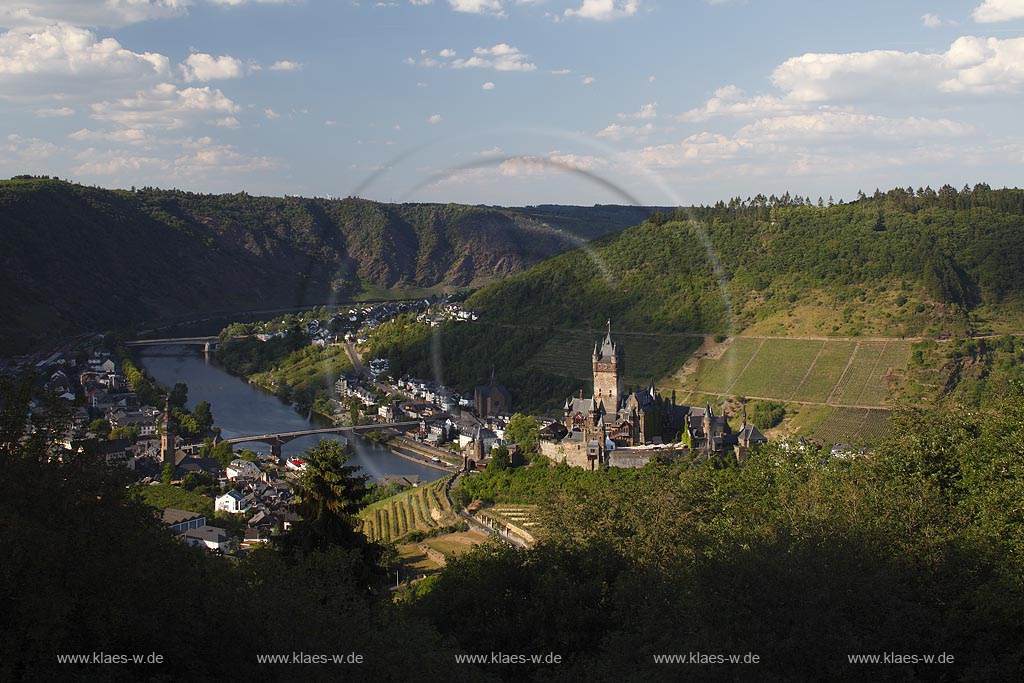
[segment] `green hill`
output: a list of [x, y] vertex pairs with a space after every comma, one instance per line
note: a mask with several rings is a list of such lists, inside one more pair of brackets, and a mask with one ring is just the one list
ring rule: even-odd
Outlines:
[[0, 332], [0, 349], [29, 348], [33, 339], [71, 331], [119, 326], [186, 316], [194, 320], [213, 313], [298, 306], [354, 297], [365, 291], [381, 296], [432, 288], [476, 286], [524, 269], [579, 243], [581, 239], [627, 227], [643, 220], [651, 211], [632, 207], [535, 207], [504, 209], [448, 204], [383, 204], [366, 200], [197, 194], [171, 190], [113, 191], [76, 185], [53, 179], [24, 177], [0, 182]]
[[[699, 333], [714, 335], [748, 334], [832, 337], [952, 337], [1023, 329], [1024, 247], [1019, 237], [1024, 227], [1024, 190], [993, 190], [981, 185], [959, 191], [946, 185], [938, 191], [898, 189], [830, 207], [799, 198], [758, 198], [656, 214], [645, 223], [550, 259], [530, 269], [478, 290], [466, 304], [481, 313], [481, 325], [444, 328], [442, 344], [419, 344], [393, 354], [399, 368], [425, 377], [441, 366], [445, 380], [463, 389], [485, 378], [494, 363], [521, 407], [550, 408], [588, 376], [589, 349], [610, 318], [614, 329], [637, 336], [627, 344], [627, 380], [636, 385], [674, 373], [700, 343]], [[818, 387], [800, 374], [782, 396], [831, 392], [833, 385]]]

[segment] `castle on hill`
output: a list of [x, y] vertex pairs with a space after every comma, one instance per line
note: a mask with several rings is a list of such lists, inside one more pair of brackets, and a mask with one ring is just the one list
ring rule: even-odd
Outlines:
[[541, 442], [542, 452], [556, 462], [564, 461], [573, 466], [595, 469], [602, 466], [623, 467], [640, 467], [660, 450], [691, 450], [722, 456], [733, 453], [741, 463], [750, 451], [767, 440], [757, 427], [747, 422], [745, 407], [742, 414], [740, 430], [733, 432], [723, 409], [717, 416], [709, 404], [702, 408], [676, 404], [675, 392], [665, 397], [657, 390], [652, 379], [648, 387], [640, 391], [627, 392], [624, 381], [626, 362], [623, 346], [612, 339], [610, 320], [605, 338], [595, 344], [592, 360], [594, 390], [591, 397], [585, 398], [582, 389], [577, 397], [568, 397], [564, 405], [564, 435], [559, 441], [547, 440]]

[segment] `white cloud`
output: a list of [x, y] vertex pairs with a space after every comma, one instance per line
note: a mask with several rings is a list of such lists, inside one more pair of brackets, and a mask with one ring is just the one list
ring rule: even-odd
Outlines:
[[263, 110], [263, 115], [272, 121], [275, 119], [281, 118], [281, 115], [269, 107]]
[[111, 131], [96, 131], [83, 128], [68, 135], [68, 138], [77, 141], [102, 141], [132, 144], [141, 144], [147, 141], [147, 136], [144, 130], [133, 128]]
[[564, 16], [603, 21], [607, 21], [635, 15], [639, 4], [638, 0], [583, 0], [582, 5], [576, 9], [569, 8], [564, 11]]
[[927, 13], [921, 16], [922, 25], [928, 28], [938, 28], [943, 24], [942, 20], [938, 15]]
[[641, 126], [625, 125], [621, 125], [617, 123], [612, 123], [604, 129], [597, 133], [597, 137], [602, 137], [617, 141], [625, 139], [644, 140], [654, 131], [654, 127], [652, 123], [647, 123]]
[[572, 73], [572, 69], [556, 69], [558, 70], [553, 70], [552, 69], [551, 74], [556, 75], [567, 75]]
[[984, 0], [984, 2], [973, 10], [972, 17], [977, 23], [991, 23], [1021, 19], [1024, 18], [1024, 3], [1020, 0]]
[[47, 87], [39, 78], [50, 76], [81, 82], [81, 80], [141, 79], [161, 77], [170, 74], [169, 61], [165, 56], [155, 53], [136, 53], [126, 49], [114, 38], [98, 39], [92, 31], [68, 25], [52, 25], [38, 31], [11, 30], [0, 35], [0, 81], [8, 79], [27, 79], [29, 87], [35, 89]]
[[492, 90], [495, 88], [495, 84], [492, 82], [485, 82], [482, 86], [483, 91], [484, 90]]
[[680, 116], [680, 120], [692, 122], [703, 121], [720, 116], [755, 117], [775, 113], [799, 110], [803, 105], [790, 102], [772, 95], [759, 95], [747, 98], [743, 90], [734, 85], [728, 85], [716, 90], [713, 97], [708, 100], [702, 107], [689, 110]]
[[433, 0], [409, 0], [410, 4], [416, 6], [423, 6], [431, 4]]
[[826, 159], [834, 160], [897, 157], [908, 150], [937, 145], [938, 141], [963, 138], [976, 132], [972, 126], [949, 120], [915, 117], [897, 118], [848, 112], [824, 111], [811, 114], [800, 114], [765, 118], [742, 127], [732, 136], [706, 131], [688, 136], [682, 142], [647, 147], [623, 153], [622, 159], [647, 169], [729, 164], [734, 169], [741, 165], [746, 174], [756, 167], [768, 175], [779, 165], [791, 164], [813, 157], [823, 164]]
[[456, 51], [448, 48], [440, 50], [439, 55], [443, 58], [451, 58], [456, 56]]
[[454, 11], [468, 13], [485, 14], [493, 14], [497, 16], [504, 16], [504, 12], [502, 8], [500, 0], [448, 0], [449, 4]]
[[92, 118], [113, 122], [126, 127], [172, 129], [184, 127], [199, 117], [221, 115], [217, 125], [231, 124], [231, 115], [239, 112], [239, 107], [218, 89], [214, 90], [208, 86], [179, 89], [172, 84], [162, 83], [148, 90], [140, 90], [132, 97], [92, 104]]
[[299, 62], [288, 60], [279, 60], [281, 61], [276, 61], [270, 65], [269, 69], [273, 71], [295, 71], [303, 68], [303, 64]]
[[75, 109], [65, 106], [54, 108], [43, 108], [37, 109], [33, 112], [36, 116], [44, 118], [63, 117], [67, 117], [75, 114]]
[[582, 79], [582, 83], [585, 85], [589, 85], [595, 82], [596, 78], [590, 75], [586, 76]]
[[145, 170], [152, 170], [167, 171], [171, 165], [168, 160], [155, 156], [144, 156], [121, 150], [105, 150], [101, 151], [94, 148], [89, 148], [81, 153], [76, 157], [80, 164], [72, 169], [72, 173], [82, 176], [105, 177], [115, 176], [119, 173], [125, 172], [134, 175]]
[[[218, 5], [237, 6], [248, 4], [288, 4], [294, 2], [294, 0], [208, 0], [211, 2]], [[135, 0], [127, 0], [130, 2]]]
[[154, 176], [143, 175], [147, 172], [159, 172], [155, 180], [164, 182], [168, 179], [182, 181], [207, 181], [227, 173], [242, 173], [263, 170], [270, 170], [280, 166], [279, 162], [270, 158], [243, 154], [230, 145], [214, 144], [207, 136], [197, 140], [185, 139], [180, 146], [189, 151], [172, 157], [140, 155], [128, 150], [88, 148], [75, 157], [81, 163], [71, 171], [76, 175], [111, 178], [122, 174], [133, 182], [148, 181]]
[[241, 78], [245, 73], [245, 66], [241, 60], [227, 55], [216, 57], [203, 53], [192, 53], [180, 66], [185, 81], [206, 81], [224, 79]]
[[6, 139], [8, 144], [0, 146], [0, 160], [16, 159], [21, 162], [35, 162], [48, 160], [64, 150], [48, 141], [37, 138], [24, 138], [16, 134], [9, 134]]
[[505, 151], [500, 147], [496, 146], [491, 148], [479, 151], [475, 153], [478, 156], [497, 156], [502, 155]]
[[210, 123], [220, 127], [235, 128], [239, 127], [240, 123], [237, 118], [231, 116], [213, 119]]
[[653, 119], [657, 117], [657, 102], [651, 102], [641, 106], [640, 110], [632, 114], [618, 114], [618, 118], [623, 119], [633, 118], [636, 119]]
[[265, 4], [287, 4], [296, 0], [10, 0], [0, 7], [0, 26], [22, 28], [40, 28], [55, 24], [97, 27], [117, 28], [144, 21], [164, 19], [187, 14], [188, 8], [202, 1], [221, 6], [238, 6], [252, 3]]
[[931, 119], [918, 117], [892, 118], [878, 115], [836, 111], [823, 111], [810, 114], [797, 114], [763, 119], [743, 127], [736, 133], [736, 138], [760, 142], [786, 140], [806, 141], [813, 139], [827, 139], [833, 142], [844, 138], [867, 139], [889, 139], [959, 137], [974, 132], [974, 127], [947, 119]]
[[530, 72], [536, 70], [536, 65], [527, 61], [529, 57], [516, 48], [507, 44], [501, 43], [488, 48], [475, 48], [473, 56], [467, 59], [456, 59], [451, 62], [452, 68], [492, 68], [498, 71], [513, 71]]
[[441, 114], [433, 114], [426, 120], [431, 124], [437, 124], [441, 122], [442, 118]]
[[999, 39], [964, 36], [954, 40], [947, 52], [938, 54], [889, 50], [835, 54], [809, 53], [789, 59], [774, 70], [771, 77], [772, 83], [785, 92], [786, 98], [798, 102], [840, 102], [874, 100], [916, 100], [922, 96], [954, 92], [965, 92], [974, 94], [1000, 92], [1020, 92], [1024, 83], [1024, 38]]
[[58, 23], [92, 27], [101, 26], [115, 28], [147, 20], [167, 18], [184, 14], [192, 0], [15, 0], [0, 7], [0, 26], [23, 28], [40, 28]]

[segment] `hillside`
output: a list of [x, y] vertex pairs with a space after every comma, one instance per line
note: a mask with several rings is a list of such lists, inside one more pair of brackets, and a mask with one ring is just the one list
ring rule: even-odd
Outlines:
[[0, 289], [0, 350], [29, 347], [32, 336], [132, 324], [189, 315], [194, 319], [215, 312], [297, 306], [354, 297], [366, 292], [387, 296], [429, 288], [476, 286], [522, 270], [579, 243], [579, 239], [621, 229], [642, 221], [650, 211], [632, 207], [529, 207], [523, 210], [436, 204], [384, 204], [353, 198], [340, 200], [236, 195], [206, 195], [147, 188], [136, 191], [101, 190], [44, 178], [23, 178], [0, 182]]
[[[552, 408], [565, 388], [587, 384], [589, 349], [609, 318], [628, 346], [627, 380], [636, 387], [648, 377], [667, 380], [700, 344], [699, 334], [811, 337], [806, 349], [779, 349], [779, 363], [791, 352], [810, 365], [825, 338], [867, 338], [951, 337], [1024, 330], [1024, 246], [1018, 238], [1024, 228], [1024, 190], [993, 190], [980, 185], [972, 189], [896, 190], [829, 207], [799, 198], [758, 198], [656, 214], [644, 224], [594, 241], [591, 248], [573, 250], [476, 292], [466, 304], [481, 312], [481, 325], [443, 329], [442, 366], [446, 379], [460, 388], [481, 380], [494, 362], [523, 408]], [[841, 404], [882, 403], [884, 397], [870, 398], [864, 389], [842, 391], [843, 364], [834, 369], [823, 360], [821, 366], [839, 373], [819, 387], [797, 372], [779, 399], [835, 394]], [[392, 354], [402, 368], [428, 375], [438, 364], [423, 343]], [[738, 393], [761, 384], [738, 382], [739, 364], [725, 382], [704, 381], [721, 393]], [[873, 357], [866, 374], [889, 368]], [[853, 342], [835, 352], [847, 351], [845, 359], [853, 358]], [[895, 347], [905, 366], [908, 350]]]

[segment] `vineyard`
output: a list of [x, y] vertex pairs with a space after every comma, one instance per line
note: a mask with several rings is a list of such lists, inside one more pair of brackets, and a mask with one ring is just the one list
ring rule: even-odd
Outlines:
[[453, 511], [444, 491], [447, 478], [435, 482], [419, 486], [367, 507], [359, 514], [362, 521], [362, 530], [369, 540], [387, 542], [397, 541], [415, 530], [428, 531], [453, 524], [458, 521], [458, 517]]
[[702, 361], [696, 372], [688, 378], [684, 389], [714, 395], [732, 395], [762, 397], [782, 401], [793, 401], [844, 406], [884, 407], [889, 400], [888, 381], [891, 374], [906, 369], [911, 343], [897, 340], [885, 341], [816, 340], [736, 337], [720, 358]]
[[868, 443], [875, 443], [887, 435], [891, 427], [891, 412], [887, 410], [879, 410], [836, 408], [817, 429], [814, 436], [827, 444], [846, 442], [851, 443], [861, 442]]

